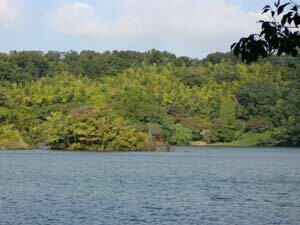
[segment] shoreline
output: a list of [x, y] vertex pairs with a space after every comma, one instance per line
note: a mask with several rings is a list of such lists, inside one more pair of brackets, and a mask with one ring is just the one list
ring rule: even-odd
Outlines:
[[0, 148], [0, 152], [5, 152], [3, 151], [10, 152], [23, 152], [21, 151], [28, 152], [34, 152], [38, 151], [49, 152], [68, 152], [73, 153], [77, 152], [98, 153], [130, 153], [128, 152], [135, 153], [139, 152], [141, 153], [145, 153], [166, 152], [172, 152], [176, 151], [176, 148], [185, 148], [183, 147], [190, 148], [200, 148], [198, 149], [205, 148], [214, 148], [212, 147], [219, 148], [249, 148], [253, 149], [258, 148], [285, 148], [300, 149], [300, 146], [239, 146], [221, 145], [220, 143], [216, 144], [204, 144], [202, 143], [201, 145], [191, 144], [192, 145], [182, 146], [171, 146], [171, 149], [167, 150], [163, 150], [159, 148], [157, 150], [153, 151], [142, 150], [140, 151], [125, 151], [127, 150], [115, 151], [112, 150], [108, 151], [86, 150], [78, 150], [58, 149], [41, 149], [37, 148], [19, 149], [10, 149]]
[[195, 147], [226, 147], [226, 144], [224, 143], [218, 142], [220, 143], [211, 143], [211, 144], [204, 141], [195, 141], [191, 142], [190, 146]]

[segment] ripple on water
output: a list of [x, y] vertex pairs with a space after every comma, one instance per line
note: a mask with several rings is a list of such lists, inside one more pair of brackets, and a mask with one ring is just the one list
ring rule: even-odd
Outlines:
[[141, 224], [167, 225], [188, 224], [241, 224], [245, 225], [260, 224], [275, 224], [296, 225], [300, 224], [300, 149], [257, 149], [207, 149], [185, 148], [172, 153], [111, 153], [101, 154], [80, 152], [76, 153], [38, 151], [29, 153], [23, 152], [0, 152], [0, 225], [22, 224], [52, 224], [56, 225], [83, 224], [87, 225], [102, 224], [108, 225]]

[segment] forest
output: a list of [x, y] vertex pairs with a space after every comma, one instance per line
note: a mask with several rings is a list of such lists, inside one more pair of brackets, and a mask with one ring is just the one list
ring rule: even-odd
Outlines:
[[189, 145], [194, 142], [198, 142], [228, 146], [300, 146], [300, 57], [289, 57], [285, 56], [262, 59], [255, 63], [245, 64], [231, 53], [214, 53], [201, 60], [187, 57], [178, 57], [171, 53], [151, 50], [147, 52], [117, 51], [99, 53], [94, 51], [68, 52], [50, 51], [46, 53], [38, 51], [13, 51], [9, 53], [0, 53], [0, 149], [35, 149], [41, 142], [50, 145], [52, 149], [106, 151], [154, 151], [157, 144], [174, 145]]

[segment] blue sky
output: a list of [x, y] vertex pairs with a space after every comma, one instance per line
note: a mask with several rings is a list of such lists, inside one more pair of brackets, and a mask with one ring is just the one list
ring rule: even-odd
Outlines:
[[273, 1], [249, 0], [214, 0], [210, 1], [200, 0], [69, 0], [0, 0], [0, 32], [1, 38], [0, 51], [21, 50], [59, 50], [66, 51], [71, 49], [79, 51], [85, 49], [100, 51], [111, 50], [135, 50], [142, 51], [153, 49], [166, 50], [181, 55], [196, 57], [202, 57], [209, 53], [217, 51], [228, 51], [230, 44], [241, 36], [257, 30], [258, 26], [256, 22], [259, 18], [261, 7]]

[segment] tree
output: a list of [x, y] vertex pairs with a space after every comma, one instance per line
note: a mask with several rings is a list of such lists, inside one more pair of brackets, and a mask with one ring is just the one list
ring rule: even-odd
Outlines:
[[13, 64], [18, 66], [18, 68], [20, 68], [25, 72], [31, 75], [33, 79], [38, 79], [44, 76], [48, 75], [49, 69], [49, 63], [47, 59], [44, 55], [43, 52], [37, 51], [29, 51], [15, 52], [15, 51], [10, 54], [10, 60]]
[[181, 145], [190, 145], [190, 143], [192, 140], [192, 131], [188, 128], [187, 128], [180, 124], [176, 124], [175, 126], [175, 130], [172, 136], [171, 137], [170, 141], [172, 144]]
[[139, 133], [134, 129], [128, 128], [124, 125], [123, 121], [119, 119], [113, 119], [111, 113], [106, 109], [96, 109], [90, 106], [84, 106], [72, 111], [65, 115], [58, 112], [52, 114], [48, 119], [45, 130], [46, 142], [51, 146], [58, 149], [78, 150], [115, 151], [126, 151], [147, 150], [151, 150], [145, 144], [149, 142], [146, 135]]
[[3, 125], [5, 126], [0, 126], [0, 149], [24, 149], [28, 148], [28, 146], [24, 141], [19, 131], [15, 129], [12, 125]]
[[237, 92], [237, 99], [239, 103], [243, 108], [244, 111], [242, 116], [245, 120], [252, 116], [258, 116], [269, 117], [271, 112], [272, 107], [275, 105], [277, 99], [278, 93], [275, 86], [269, 81], [265, 80], [257, 80], [255, 81], [250, 81], [243, 83], [240, 87]]
[[250, 65], [244, 64], [231, 53], [221, 54], [215, 53], [200, 61], [188, 58], [177, 58], [170, 53], [154, 51], [143, 53], [124, 51], [117, 51], [100, 53], [91, 51], [75, 52], [20, 52], [0, 53], [0, 129], [2, 133], [0, 137], [0, 147], [7, 148], [8, 137], [16, 137], [9, 140], [22, 140], [29, 148], [33, 148], [39, 143], [46, 143], [52, 148], [76, 150], [155, 150], [155, 142], [160, 143], [187, 144], [191, 141], [224, 142], [239, 146], [268, 145], [299, 145], [300, 123], [300, 57], [272, 57]]
[[297, 56], [298, 52], [298, 48], [300, 48], [300, 5], [292, 0], [288, 0], [290, 1], [283, 3], [279, 0], [275, 4], [275, 10], [270, 5], [266, 5], [263, 9], [262, 14], [270, 14], [270, 20], [263, 20], [259, 21], [261, 24], [261, 30], [260, 34], [252, 34], [248, 37], [241, 38], [238, 42], [234, 43], [231, 47], [235, 55], [237, 56], [241, 55], [243, 61], [250, 62], [257, 61], [261, 57], [265, 58], [271, 55], [275, 54], [279, 56], [283, 54], [294, 56]]
[[232, 96], [224, 96], [221, 100], [220, 110], [220, 114], [218, 118], [214, 120], [211, 131], [209, 133], [209, 142], [213, 143], [218, 142], [230, 142], [236, 139], [243, 130], [243, 125], [240, 121], [236, 120], [236, 103], [235, 99], [232, 98]]

